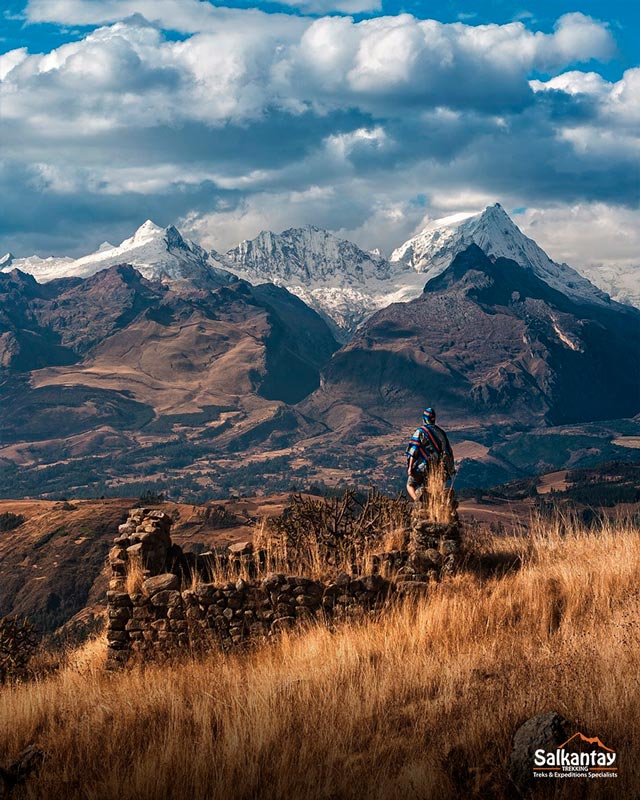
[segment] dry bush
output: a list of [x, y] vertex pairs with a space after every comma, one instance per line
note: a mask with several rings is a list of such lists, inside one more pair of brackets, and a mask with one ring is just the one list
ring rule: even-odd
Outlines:
[[254, 538], [254, 547], [265, 552], [264, 570], [292, 572], [322, 578], [342, 572], [361, 574], [371, 573], [373, 554], [406, 544], [405, 538], [410, 519], [410, 505], [402, 498], [391, 498], [371, 489], [364, 497], [353, 490], [347, 490], [340, 497], [319, 498], [296, 495], [280, 517], [265, 520], [257, 529]]
[[[148, 800], [204, 800], [213, 797], [328, 800], [394, 800], [403, 796], [442, 800], [505, 800], [514, 795], [504, 771], [514, 731], [526, 718], [555, 708], [586, 734], [596, 736], [619, 753], [620, 778], [609, 781], [564, 780], [552, 789], [554, 798], [637, 798], [640, 781], [640, 696], [636, 689], [640, 663], [639, 618], [640, 531], [635, 525], [606, 523], [589, 531], [566, 521], [533, 523], [532, 542], [496, 539], [495, 546], [520, 549], [521, 566], [500, 578], [464, 572], [442, 583], [423, 599], [392, 609], [381, 618], [348, 623], [331, 631], [321, 626], [284, 635], [268, 647], [227, 657], [217, 652], [179, 664], [135, 667], [111, 676], [90, 659], [89, 667], [72, 667], [32, 685], [10, 685], [0, 691], [0, 759], [11, 758], [33, 741], [50, 755], [46, 767], [24, 788], [27, 800], [63, 796], [69, 800]], [[491, 551], [488, 539], [479, 545], [479, 552]]]
[[21, 618], [17, 616], [7, 616], [0, 619], [0, 683], [13, 679], [25, 677], [29, 663], [35, 654], [38, 643], [38, 638], [30, 621], [26, 618]]
[[455, 510], [457, 506], [452, 488], [447, 486], [447, 474], [443, 463], [439, 462], [428, 469], [425, 484], [419, 495], [419, 499], [414, 508], [415, 513], [425, 516], [434, 522], [443, 523], [450, 523], [455, 517]]
[[0, 532], [6, 532], [11, 531], [23, 524], [26, 520], [25, 516], [20, 514], [15, 514], [11, 512], [0, 513]]
[[[214, 583], [234, 581], [239, 577], [249, 580], [259, 579], [271, 572], [299, 574], [318, 579], [334, 577], [341, 572], [361, 575], [372, 573], [374, 554], [406, 546], [411, 513], [410, 504], [404, 498], [391, 498], [371, 489], [364, 497], [352, 490], [346, 490], [340, 497], [322, 498], [294, 495], [281, 517], [262, 519], [254, 528], [253, 545], [256, 559], [251, 561], [229, 561], [227, 553], [214, 553], [198, 568], [202, 576]], [[198, 574], [193, 581], [201, 579]]]
[[196, 517], [209, 527], [213, 529], [222, 529], [239, 525], [241, 521], [238, 517], [222, 505], [216, 505], [214, 504], [201, 508], [194, 506], [193, 511]]

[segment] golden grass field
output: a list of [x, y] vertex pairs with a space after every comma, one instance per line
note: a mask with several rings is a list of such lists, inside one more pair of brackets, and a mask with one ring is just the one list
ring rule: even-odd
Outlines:
[[320, 626], [293, 633], [248, 653], [224, 656], [220, 654], [110, 673], [103, 670], [105, 643], [99, 639], [70, 654], [60, 671], [31, 682], [0, 688], [0, 764], [33, 742], [48, 754], [42, 769], [28, 781], [23, 797], [95, 800], [248, 798], [354, 800], [365, 798], [515, 798], [505, 770], [514, 731], [531, 715], [556, 709], [586, 735], [596, 736], [618, 752], [620, 778], [612, 781], [557, 781], [555, 797], [640, 797], [640, 580], [640, 531], [627, 522], [607, 523], [593, 532], [560, 518], [552, 523], [534, 523], [527, 535], [495, 539], [486, 534], [468, 543], [468, 563], [457, 576], [445, 580], [420, 601], [388, 610], [380, 618], [346, 624], [332, 631]]

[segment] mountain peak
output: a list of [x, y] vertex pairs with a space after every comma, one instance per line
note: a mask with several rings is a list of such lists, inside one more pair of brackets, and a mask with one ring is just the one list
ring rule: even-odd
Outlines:
[[187, 244], [179, 230], [174, 225], [170, 225], [163, 231], [168, 248], [169, 247], [187, 248]]
[[146, 240], [164, 232], [164, 229], [159, 226], [149, 219], [147, 219], [136, 231], [132, 239], [133, 241], [138, 242], [142, 240]]
[[[344, 332], [354, 330], [359, 323], [374, 310], [396, 299], [403, 299], [407, 295], [414, 297], [422, 290], [425, 281], [402, 265], [393, 266], [380, 255], [365, 251], [355, 244], [313, 224], [300, 227], [290, 228], [278, 233], [263, 231], [252, 240], [246, 240], [223, 255], [218, 254], [214, 256], [228, 270], [253, 284], [268, 282], [287, 288]], [[397, 278], [398, 286], [392, 286], [389, 281]]]
[[232, 271], [250, 274], [253, 279], [270, 280], [281, 283], [295, 277], [297, 281], [307, 286], [318, 280], [324, 281], [331, 276], [352, 277], [361, 283], [364, 279], [379, 277], [377, 272], [388, 272], [389, 264], [378, 255], [365, 252], [353, 243], [340, 238], [331, 232], [312, 225], [305, 226], [290, 228], [278, 233], [263, 231], [254, 239], [246, 240], [227, 252], [223, 258]]
[[533, 272], [550, 286], [574, 299], [608, 306], [611, 299], [568, 265], [555, 263], [536, 242], [525, 235], [513, 221], [500, 204], [496, 203], [477, 214], [469, 216], [457, 215], [432, 222], [420, 233], [407, 241], [391, 255], [391, 262], [400, 262], [431, 278], [441, 274], [459, 253], [465, 250], [473, 243], [480, 247], [487, 256], [506, 258]]
[[[37, 258], [19, 259], [16, 264], [35, 276], [38, 280], [46, 282], [57, 278], [70, 276], [85, 278], [110, 267], [124, 264], [131, 265], [147, 280], [174, 281], [189, 281], [200, 286], [219, 286], [232, 280], [232, 276], [212, 265], [206, 252], [198, 245], [186, 241], [174, 224], [164, 228], [147, 219], [131, 236], [115, 246], [105, 243], [96, 251], [78, 259], [50, 259], [46, 261]], [[6, 271], [8, 265], [2, 265]]]
[[8, 267], [13, 263], [14, 257], [11, 252], [7, 252], [5, 255], [0, 258], [0, 269]]
[[500, 203], [496, 203], [486, 207], [478, 216], [479, 220], [486, 219], [505, 221], [515, 226], [512, 220]]

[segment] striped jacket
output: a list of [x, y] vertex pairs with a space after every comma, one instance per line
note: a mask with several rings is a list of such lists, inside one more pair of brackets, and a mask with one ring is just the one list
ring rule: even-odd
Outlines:
[[436, 463], [442, 460], [449, 475], [453, 473], [454, 460], [453, 452], [445, 432], [438, 425], [425, 423], [416, 430], [411, 438], [406, 451], [407, 459], [414, 457], [414, 470], [423, 471], [429, 463]]

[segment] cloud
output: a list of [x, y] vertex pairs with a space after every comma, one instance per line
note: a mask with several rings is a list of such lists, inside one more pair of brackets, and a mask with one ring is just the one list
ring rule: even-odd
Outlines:
[[28, 52], [26, 47], [15, 49], [0, 55], [0, 81], [4, 80], [7, 75], [17, 66], [28, 58]]
[[382, 0], [279, 0], [279, 4], [291, 7], [300, 8], [303, 12], [313, 14], [328, 14], [332, 12], [339, 12], [347, 14], [355, 14], [377, 12], [382, 10]]
[[29, 0], [25, 10], [27, 21], [31, 23], [49, 23], [72, 26], [93, 26], [110, 24], [138, 14], [155, 23], [164, 29], [188, 33], [196, 33], [216, 26], [220, 18], [235, 13], [200, 0], [150, 0], [92, 0]]
[[[221, 250], [264, 229], [312, 223], [349, 235], [363, 247], [388, 251], [414, 232], [424, 219], [499, 201], [508, 206], [581, 208], [585, 202], [609, 208], [637, 205], [638, 70], [629, 70], [617, 83], [604, 80], [591, 64], [589, 73], [575, 69], [575, 63], [610, 58], [616, 46], [606, 25], [582, 14], [563, 15], [549, 34], [515, 22], [504, 25], [445, 24], [404, 14], [356, 21], [348, 16], [309, 17], [225, 8], [196, 0], [31, 0], [26, 11], [29, 21], [100, 27], [45, 54], [30, 54], [23, 48], [0, 56], [0, 127], [4, 162], [0, 189], [14, 206], [0, 223], [1, 249], [78, 254], [106, 239], [120, 240], [148, 216], [163, 224], [177, 220], [191, 236]], [[319, 0], [296, 6], [310, 13], [357, 10]]]
[[30, 19], [52, 19], [62, 23], [93, 18], [109, 18], [118, 12], [160, 9], [168, 25], [181, 14], [204, 19], [206, 29], [178, 42], [165, 39], [160, 30], [139, 14], [90, 33], [82, 40], [64, 45], [47, 54], [26, 56], [21, 50], [3, 57], [2, 101], [4, 118], [41, 122], [44, 117], [61, 133], [79, 127], [90, 132], [104, 126], [131, 128], [198, 120], [211, 125], [255, 121], [276, 108], [295, 115], [311, 110], [318, 114], [352, 108], [367, 114], [398, 115], [405, 110], [434, 108], [471, 109], [492, 113], [523, 108], [532, 101], [532, 90], [526, 78], [531, 70], [609, 54], [612, 47], [610, 33], [598, 22], [577, 13], [560, 18], [553, 34], [531, 33], [521, 24], [471, 26], [416, 19], [408, 14], [354, 22], [350, 17], [324, 17], [313, 21], [296, 17], [224, 10], [188, 0], [177, 8], [172, 0], [150, 6], [147, 0], [118, 0], [87, 6], [82, 0], [54, 0], [43, 5], [32, 1], [27, 10]]
[[[557, 130], [557, 136], [570, 143], [574, 151], [588, 157], [617, 159], [626, 156], [631, 159], [640, 155], [640, 68], [634, 68], [626, 71], [619, 81], [612, 83], [605, 81], [599, 74], [573, 71], [559, 75], [546, 82], [532, 81], [532, 88], [540, 95], [550, 94], [575, 100], [590, 108], [590, 113], [567, 119]], [[637, 166], [632, 171], [639, 180], [640, 174]]]
[[558, 261], [565, 261], [578, 268], [582, 266], [599, 267], [624, 266], [640, 270], [640, 231], [637, 210], [601, 203], [578, 203], [578, 204], [545, 208], [529, 208], [514, 218], [523, 231], [533, 238]]

